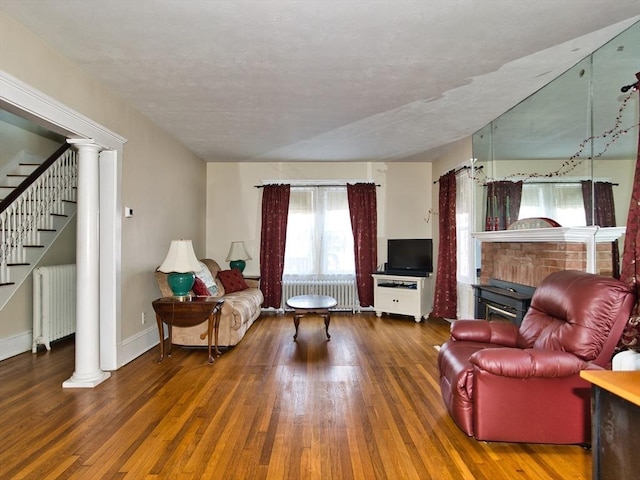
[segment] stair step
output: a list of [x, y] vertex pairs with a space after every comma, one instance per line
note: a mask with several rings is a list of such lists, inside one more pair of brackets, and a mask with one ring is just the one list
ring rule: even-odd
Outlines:
[[[9, 256], [3, 266], [3, 276], [0, 280], [0, 300], [0, 311], [23, 282], [28, 280], [32, 270], [42, 259], [44, 254], [50, 247], [53, 242], [58, 241], [61, 230], [65, 228], [76, 214], [77, 210], [76, 187], [74, 192], [66, 181], [76, 182], [66, 175], [74, 173], [70, 170], [59, 171], [48, 170], [45, 174], [51, 179], [44, 185], [33, 186], [34, 189], [47, 189], [34, 195], [26, 194], [18, 200], [22, 205], [12, 206], [9, 212], [12, 218], [0, 230], [0, 236], [11, 242], [23, 242], [18, 245], [9, 244]], [[12, 198], [30, 176], [41, 167], [41, 161], [37, 156], [24, 154], [20, 161], [15, 161], [8, 165], [0, 180], [0, 199]], [[49, 213], [40, 221], [42, 212], [35, 202], [40, 201], [33, 197], [48, 197], [56, 195], [55, 202], [44, 208], [48, 213], [51, 208], [60, 213]], [[66, 200], [57, 192], [62, 186], [61, 181], [65, 182]], [[37, 228], [42, 224], [47, 228]]]

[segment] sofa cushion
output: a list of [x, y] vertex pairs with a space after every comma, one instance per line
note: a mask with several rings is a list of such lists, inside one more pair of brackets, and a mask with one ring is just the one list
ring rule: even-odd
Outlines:
[[229, 270], [222, 270], [218, 272], [218, 279], [222, 282], [225, 291], [225, 295], [235, 292], [246, 290], [248, 286], [245, 281], [240, 270], [238, 269], [231, 269]]
[[230, 327], [235, 330], [248, 327], [242, 325], [248, 322], [252, 323], [254, 319], [258, 317], [263, 300], [262, 292], [259, 289], [250, 287], [244, 290], [224, 295], [225, 302], [222, 308], [222, 315], [226, 315], [232, 319]]
[[194, 282], [192, 289], [196, 296], [210, 296], [208, 288], [206, 286], [202, 280], [196, 276]]

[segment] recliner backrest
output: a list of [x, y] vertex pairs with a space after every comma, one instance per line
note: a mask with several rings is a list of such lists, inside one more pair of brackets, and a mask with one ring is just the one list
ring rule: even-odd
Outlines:
[[524, 318], [519, 330], [518, 347], [523, 348], [530, 348], [565, 351], [573, 354], [584, 360], [598, 364], [604, 368], [608, 367], [615, 347], [629, 318], [635, 300], [633, 289], [617, 279], [571, 270], [554, 272], [546, 277], [534, 293], [530, 308]]

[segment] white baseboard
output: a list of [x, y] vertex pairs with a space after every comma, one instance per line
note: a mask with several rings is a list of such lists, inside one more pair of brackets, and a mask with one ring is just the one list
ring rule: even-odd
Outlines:
[[[155, 346], [159, 345], [157, 326], [154, 325], [141, 332], [125, 340], [119, 348], [119, 368], [133, 360]], [[33, 339], [32, 331], [28, 331], [0, 339], [0, 361], [4, 360], [19, 354], [31, 351]]]
[[[159, 344], [158, 330], [157, 325], [154, 325], [141, 332], [124, 340], [119, 349], [119, 362], [118, 369]], [[166, 326], [165, 328], [165, 339], [166, 337]]]
[[11, 357], [31, 350], [33, 341], [33, 336], [32, 331], [28, 331], [4, 338], [0, 338], [0, 361], [4, 360]]

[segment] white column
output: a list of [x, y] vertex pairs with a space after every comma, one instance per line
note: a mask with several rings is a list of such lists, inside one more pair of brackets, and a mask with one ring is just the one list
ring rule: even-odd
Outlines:
[[63, 383], [63, 388], [92, 388], [110, 377], [110, 373], [100, 370], [100, 357], [99, 252], [99, 154], [102, 148], [89, 139], [72, 139], [67, 141], [76, 146], [78, 151], [77, 220], [76, 260], [77, 280], [75, 355], [75, 370], [71, 378]]

